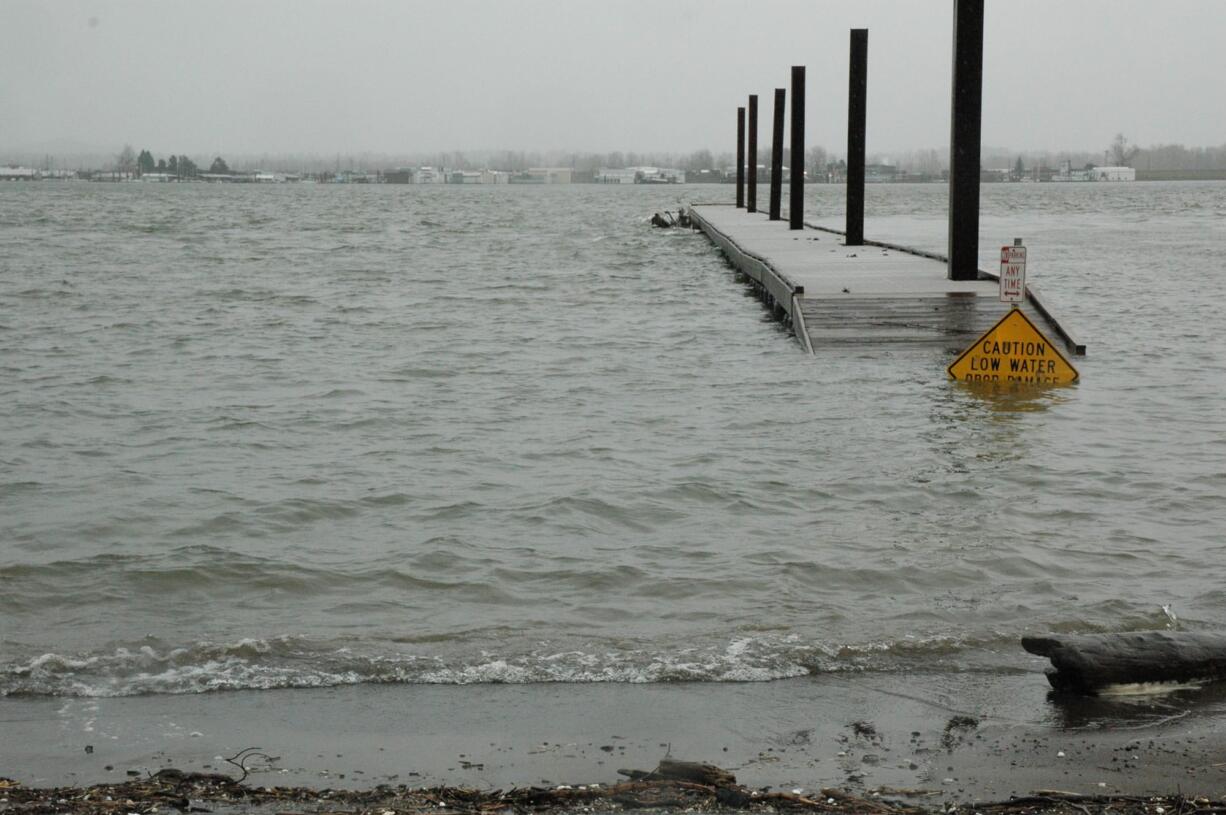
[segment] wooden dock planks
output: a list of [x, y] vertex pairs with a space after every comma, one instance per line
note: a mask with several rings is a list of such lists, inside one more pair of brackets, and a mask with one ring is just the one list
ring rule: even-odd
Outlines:
[[[893, 343], [963, 348], [995, 323], [1010, 307], [998, 299], [998, 284], [992, 275], [982, 272], [979, 281], [949, 281], [944, 260], [935, 254], [914, 252], [892, 245], [845, 246], [840, 233], [820, 228], [790, 230], [785, 222], [770, 222], [765, 215], [725, 205], [695, 205], [688, 208], [695, 225], [709, 236], [741, 272], [756, 282], [792, 323], [804, 347], [816, 353], [827, 346]], [[1033, 295], [1021, 307], [1028, 317], [1055, 341], [1063, 340], [1072, 354], [1085, 354], [1084, 346], [1053, 318], [1047, 305]]]

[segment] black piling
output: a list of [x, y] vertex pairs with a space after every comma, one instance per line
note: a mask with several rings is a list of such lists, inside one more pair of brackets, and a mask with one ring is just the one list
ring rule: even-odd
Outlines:
[[805, 160], [804, 145], [805, 111], [805, 66], [793, 66], [791, 70], [791, 102], [790, 176], [789, 199], [790, 215], [790, 229], [795, 230], [803, 229], [803, 219], [804, 165]]
[[758, 127], [757, 123], [758, 105], [758, 97], [755, 93], [748, 96], [748, 128], [747, 183], [748, 187], [747, 196], [747, 212], [757, 212], [756, 200], [757, 196], [757, 143]]
[[846, 246], [863, 246], [864, 234], [865, 160], [866, 140], [866, 102], [868, 29], [851, 29], [850, 34], [850, 52], [848, 106], [848, 136], [846, 190]]
[[948, 278], [952, 280], [975, 280], [978, 276], [978, 262], [982, 91], [984, 0], [954, 0], [954, 48], [952, 94], [948, 255]]
[[773, 221], [781, 220], [782, 162], [784, 143], [784, 126], [786, 95], [786, 90], [778, 87], [774, 92], [773, 133], [772, 138], [769, 219]]
[[744, 160], [745, 148], [745, 107], [737, 107], [737, 135], [736, 158], [736, 207], [741, 208], [745, 206], [744, 194], [745, 190]]

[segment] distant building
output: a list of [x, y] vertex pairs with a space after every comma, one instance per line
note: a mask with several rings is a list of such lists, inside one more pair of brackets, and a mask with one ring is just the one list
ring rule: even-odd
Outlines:
[[703, 169], [703, 170], [687, 172], [686, 177], [687, 183], [719, 183], [726, 180], [724, 173], [718, 170], [710, 169]]
[[516, 184], [572, 184], [572, 168], [531, 168], [523, 172], [513, 175], [509, 179], [509, 183]]
[[636, 170], [632, 168], [606, 169], [598, 170], [595, 176], [595, 183], [608, 184], [631, 184], [635, 183], [635, 178]]
[[423, 166], [418, 168], [414, 174], [414, 183], [419, 184], [433, 184], [445, 182], [445, 174], [441, 171], [429, 166]]
[[1070, 161], [1065, 160], [1057, 173], [1053, 174], [1050, 180], [1054, 182], [1066, 182], [1079, 181], [1083, 182], [1102, 181], [1120, 182], [1129, 181], [1136, 181], [1136, 170], [1130, 167], [1112, 166], [1096, 167], [1090, 164], [1080, 171], [1072, 169]]
[[41, 174], [39, 170], [30, 168], [10, 166], [0, 167], [0, 180], [20, 180], [29, 181], [41, 179]]
[[447, 176], [447, 184], [508, 184], [509, 174], [505, 172], [486, 169], [479, 171], [452, 171]]
[[1095, 181], [1136, 181], [1136, 170], [1130, 167], [1116, 166], [1108, 166], [1106, 167], [1093, 167], [1092, 174]]
[[414, 171], [410, 168], [396, 168], [398, 169], [388, 171], [383, 174], [385, 183], [394, 184], [411, 184], [414, 180]]
[[896, 180], [899, 173], [898, 169], [895, 165], [885, 164], [867, 164], [865, 167], [865, 179], [866, 183], [878, 183], [891, 182]]
[[609, 169], [602, 169], [596, 174], [594, 179], [595, 183], [616, 184], [663, 184], [686, 183], [686, 174], [684, 170], [669, 168], [663, 168], [644, 166], [627, 168]]
[[648, 167], [636, 167], [635, 183], [658, 184], [668, 184], [685, 183], [686, 177], [684, 170], [670, 168]]

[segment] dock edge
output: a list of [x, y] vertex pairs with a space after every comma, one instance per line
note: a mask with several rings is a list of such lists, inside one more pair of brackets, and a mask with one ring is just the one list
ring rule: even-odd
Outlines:
[[814, 352], [804, 324], [804, 317], [797, 301], [804, 294], [804, 287], [796, 284], [772, 266], [768, 260], [744, 248], [728, 235], [717, 228], [695, 211], [695, 206], [720, 206], [724, 204], [687, 204], [686, 211], [695, 227], [706, 235], [721, 251], [732, 265], [753, 282], [767, 305], [779, 317], [789, 324], [802, 347], [810, 354]]

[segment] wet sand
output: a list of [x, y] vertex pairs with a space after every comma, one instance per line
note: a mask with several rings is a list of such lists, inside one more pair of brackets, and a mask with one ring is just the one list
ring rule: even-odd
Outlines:
[[1143, 795], [1176, 793], [1221, 798], [1226, 792], [1226, 690], [1216, 687], [1155, 697], [1062, 701], [1051, 698], [1042, 673], [837, 674], [766, 683], [564, 684], [447, 686], [391, 685], [94, 699], [0, 698], [0, 774], [30, 786], [84, 785], [143, 777], [167, 766], [190, 772], [232, 772], [221, 758], [256, 745], [277, 759], [258, 762], [247, 784], [362, 789], [382, 784], [483, 789], [618, 782], [620, 768], [652, 769], [664, 756], [727, 767], [745, 787], [812, 792], [828, 786], [863, 795], [924, 791], [909, 798], [917, 804], [998, 800], [1048, 789], [1091, 795]]

